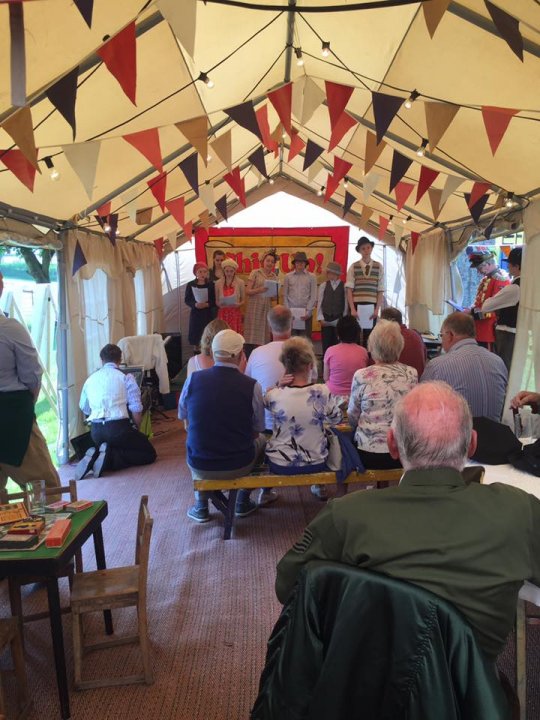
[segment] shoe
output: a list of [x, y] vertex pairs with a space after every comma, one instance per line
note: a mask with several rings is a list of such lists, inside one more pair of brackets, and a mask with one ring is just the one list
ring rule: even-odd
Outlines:
[[236, 517], [246, 517], [256, 511], [258, 507], [256, 503], [251, 500], [246, 501], [236, 505], [235, 513]]
[[92, 447], [87, 450], [83, 458], [79, 462], [76, 467], [75, 471], [75, 475], [74, 479], [79, 480], [83, 479], [92, 469], [95, 461], [98, 456], [99, 452], [96, 448]]
[[107, 453], [108, 447], [106, 443], [101, 443], [97, 456], [93, 464], [93, 473], [95, 478], [99, 478], [102, 474], [106, 467]]
[[265, 506], [274, 503], [279, 498], [278, 493], [274, 489], [270, 488], [262, 488], [259, 493], [258, 500], [258, 506]]
[[187, 512], [187, 516], [191, 519], [198, 523], [205, 523], [211, 520], [209, 513], [208, 507], [198, 507], [194, 504]]
[[327, 487], [323, 485], [313, 484], [310, 489], [312, 494], [319, 499], [324, 501], [328, 499], [328, 492]]

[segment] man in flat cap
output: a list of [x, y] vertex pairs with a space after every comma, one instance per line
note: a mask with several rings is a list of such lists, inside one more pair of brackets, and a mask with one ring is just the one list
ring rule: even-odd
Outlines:
[[[305, 252], [299, 251], [294, 254], [292, 261], [294, 269], [285, 276], [283, 290], [283, 304], [293, 312], [293, 335], [303, 335], [311, 339], [312, 325], [312, 314], [317, 302], [317, 282], [315, 276], [307, 270], [308, 260]], [[299, 310], [304, 311], [299, 314]], [[305, 326], [300, 329], [300, 325]]]
[[483, 313], [482, 307], [487, 299], [496, 295], [501, 289], [509, 284], [509, 280], [505, 273], [499, 269], [494, 252], [486, 247], [480, 247], [469, 255], [470, 266], [477, 269], [482, 278], [478, 286], [476, 296], [471, 310], [475, 318], [476, 336], [477, 343], [491, 350], [495, 341], [495, 332], [496, 316], [493, 312]]
[[341, 265], [338, 262], [332, 261], [326, 265], [326, 274], [327, 280], [319, 285], [318, 291], [317, 314], [317, 318], [321, 325], [322, 347], [323, 358], [327, 349], [338, 342], [336, 327], [339, 319], [347, 314], [348, 310], [348, 305], [345, 288], [344, 284], [340, 278], [342, 271]]
[[[384, 273], [382, 264], [370, 258], [375, 243], [366, 236], [361, 236], [358, 241], [355, 250], [361, 254], [360, 259], [349, 267], [346, 280], [347, 296], [350, 312], [353, 317], [358, 317], [358, 305], [372, 305], [374, 310], [370, 314], [370, 321], [376, 321], [383, 301], [384, 291]], [[363, 326], [363, 345], [367, 347], [367, 341], [371, 328]]]

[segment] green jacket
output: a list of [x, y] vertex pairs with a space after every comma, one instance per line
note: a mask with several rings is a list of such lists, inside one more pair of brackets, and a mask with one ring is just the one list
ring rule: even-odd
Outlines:
[[525, 492], [499, 483], [488, 485], [466, 484], [459, 472], [447, 468], [406, 471], [399, 486], [377, 491], [359, 491], [332, 502], [307, 526], [303, 536], [281, 560], [277, 569], [276, 592], [281, 602], [285, 602], [295, 583], [302, 566], [314, 559], [330, 560], [380, 572], [418, 585], [445, 599], [462, 612], [472, 627], [482, 650], [493, 659], [501, 652], [514, 621], [518, 592], [525, 579], [540, 585], [540, 501]]

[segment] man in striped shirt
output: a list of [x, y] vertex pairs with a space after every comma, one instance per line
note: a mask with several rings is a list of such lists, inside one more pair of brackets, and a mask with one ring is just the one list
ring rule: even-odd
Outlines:
[[508, 378], [507, 370], [503, 361], [500, 357], [479, 345], [475, 339], [475, 327], [473, 318], [469, 313], [455, 312], [447, 317], [442, 326], [441, 333], [441, 343], [445, 354], [431, 360], [427, 365], [420, 382], [433, 381], [444, 381], [467, 400], [473, 417], [486, 417], [498, 422], [501, 417]]
[[[370, 320], [376, 322], [384, 297], [384, 273], [382, 264], [371, 259], [374, 243], [367, 236], [363, 236], [358, 241], [355, 249], [362, 255], [360, 259], [349, 267], [345, 283], [350, 313], [353, 317], [358, 317], [358, 305], [372, 305]], [[367, 340], [372, 328], [362, 327], [362, 344], [367, 348]]]

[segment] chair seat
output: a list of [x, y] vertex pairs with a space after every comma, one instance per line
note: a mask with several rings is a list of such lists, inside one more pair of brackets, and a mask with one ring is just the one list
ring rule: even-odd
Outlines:
[[139, 566], [128, 566], [124, 567], [75, 574], [71, 596], [72, 607], [81, 604], [91, 603], [96, 605], [101, 604], [108, 600], [114, 600], [121, 597], [136, 595], [139, 587]]

